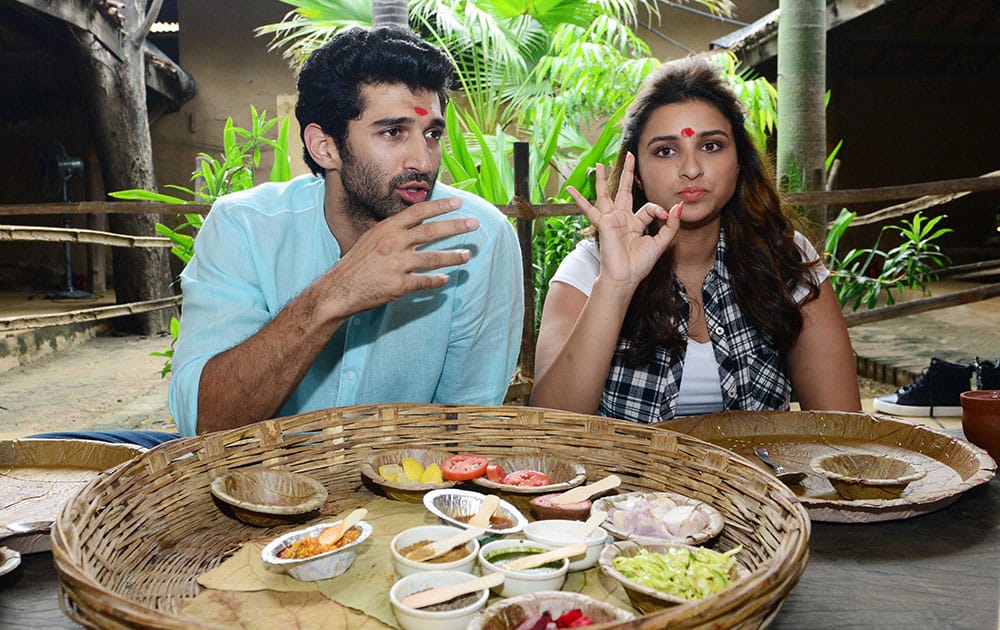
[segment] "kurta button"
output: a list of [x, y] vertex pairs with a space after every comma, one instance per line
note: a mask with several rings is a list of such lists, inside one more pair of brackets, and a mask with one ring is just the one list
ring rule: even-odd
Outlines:
[[717, 326], [715, 329], [715, 333], [720, 336], [724, 334], [724, 328], [721, 326]]
[[354, 372], [352, 371], [348, 371], [345, 376], [346, 376], [346, 379], [349, 380], [349, 381], [354, 379]]
[[355, 326], [359, 326], [361, 323], [359, 318], [355, 318], [352, 320], [352, 324]]

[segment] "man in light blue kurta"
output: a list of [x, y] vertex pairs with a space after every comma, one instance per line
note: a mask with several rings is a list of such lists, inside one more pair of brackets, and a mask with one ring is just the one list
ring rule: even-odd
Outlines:
[[[349, 318], [333, 335], [278, 415], [352, 404], [409, 401], [501, 405], [517, 356], [523, 312], [518, 247], [512, 227], [498, 211], [473, 195], [437, 183], [432, 197], [454, 196], [463, 199], [462, 207], [444, 217], [473, 216], [481, 222], [478, 230], [433, 243], [435, 249], [469, 249], [473, 254], [468, 263], [448, 270], [449, 283], [439, 289], [412, 293]], [[270, 184], [222, 199], [214, 206], [196, 240], [196, 256], [182, 274], [184, 300], [182, 332], [175, 351], [170, 392], [170, 408], [183, 435], [195, 434], [197, 392], [202, 368], [209, 358], [251, 336], [306, 287], [341, 259], [340, 247], [326, 225], [323, 212], [324, 179], [307, 174], [287, 184]]]
[[336, 406], [389, 402], [417, 402], [493, 405], [502, 403], [517, 358], [523, 317], [522, 279], [517, 238], [508, 220], [494, 207], [474, 195], [438, 183], [447, 88], [453, 68], [445, 55], [409, 33], [395, 29], [353, 30], [341, 34], [313, 54], [300, 73], [297, 115], [310, 174], [223, 197], [215, 203], [195, 241], [195, 256], [182, 274], [183, 312], [169, 395], [171, 410], [182, 435], [236, 427], [262, 419]]

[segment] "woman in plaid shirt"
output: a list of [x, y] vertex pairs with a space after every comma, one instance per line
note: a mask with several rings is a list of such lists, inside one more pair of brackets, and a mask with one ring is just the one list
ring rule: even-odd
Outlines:
[[597, 169], [597, 200], [592, 204], [571, 188], [571, 195], [595, 228], [597, 237], [585, 240], [562, 262], [550, 285], [537, 342], [533, 405], [654, 423], [680, 416], [727, 410], [789, 409], [793, 386], [802, 409], [861, 410], [854, 358], [842, 313], [816, 249], [797, 231], [782, 206], [770, 168], [745, 129], [742, 106], [716, 69], [703, 59], [689, 58], [667, 63], [651, 75], [630, 108], [610, 191], [603, 167]]

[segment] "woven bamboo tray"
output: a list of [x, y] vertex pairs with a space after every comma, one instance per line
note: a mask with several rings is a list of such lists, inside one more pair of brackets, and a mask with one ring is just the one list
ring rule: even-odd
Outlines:
[[165, 443], [89, 484], [63, 506], [52, 535], [53, 554], [59, 577], [63, 610], [74, 620], [91, 627], [148, 628], [213, 627], [213, 621], [179, 617], [182, 603], [202, 591], [195, 578], [219, 564], [246, 540], [269, 532], [231, 520], [214, 506], [209, 488], [214, 477], [231, 468], [265, 465], [307, 474], [321, 481], [329, 491], [328, 512], [337, 513], [366, 504], [373, 496], [363, 483], [359, 465], [374, 451], [401, 447], [434, 448], [496, 457], [544, 452], [564, 456], [585, 465], [591, 480], [613, 473], [622, 478], [622, 491], [672, 491], [709, 502], [722, 513], [726, 524], [715, 548], [744, 547], [738, 558], [751, 576], [711, 598], [646, 615], [622, 628], [764, 627], [775, 616], [807, 564], [810, 523], [806, 511], [785, 486], [747, 460], [715, 446], [672, 431], [604, 418], [523, 407], [468, 407], [398, 404], [337, 408], [266, 421], [235, 430]]
[[[7, 523], [22, 522], [35, 522], [55, 520], [64, 502], [104, 471], [134, 457], [145, 450], [138, 446], [72, 439], [18, 439], [0, 441], [0, 531]], [[49, 533], [11, 534], [5, 533], [5, 545], [24, 554], [46, 551], [50, 548]]]
[[[726, 448], [747, 457], [763, 470], [768, 468], [753, 456], [753, 447], [765, 446], [772, 457], [789, 470], [801, 470], [808, 473], [804, 481], [792, 487], [814, 521], [858, 523], [909, 518], [945, 507], [959, 498], [963, 492], [990, 480], [996, 472], [996, 464], [984, 450], [966, 441], [939, 431], [885, 416], [860, 413], [819, 411], [757, 412], [734, 411], [681, 419], [671, 422], [670, 428]], [[910, 484], [900, 497], [848, 500], [837, 494], [827, 479], [810, 468], [810, 461], [817, 456], [842, 452], [860, 452], [893, 456], [923, 467], [928, 472], [925, 477]]]

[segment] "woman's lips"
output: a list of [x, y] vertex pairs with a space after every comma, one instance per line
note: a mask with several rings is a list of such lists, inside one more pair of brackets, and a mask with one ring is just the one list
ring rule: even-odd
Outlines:
[[698, 201], [706, 195], [708, 191], [702, 188], [686, 188], [678, 193], [678, 196], [687, 203], [693, 203]]

